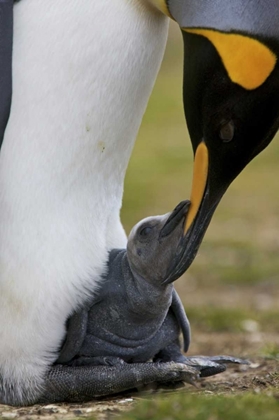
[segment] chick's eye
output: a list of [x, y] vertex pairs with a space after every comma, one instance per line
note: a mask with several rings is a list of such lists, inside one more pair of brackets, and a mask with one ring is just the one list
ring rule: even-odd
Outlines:
[[219, 134], [220, 139], [224, 142], [229, 142], [233, 139], [234, 135], [234, 124], [232, 120], [224, 124], [220, 127]]
[[140, 231], [140, 235], [142, 236], [146, 236], [151, 232], [152, 228], [150, 227], [146, 227], [144, 228]]

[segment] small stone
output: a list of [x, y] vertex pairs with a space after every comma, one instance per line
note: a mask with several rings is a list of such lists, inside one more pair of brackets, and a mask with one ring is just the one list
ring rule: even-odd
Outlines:
[[17, 417], [17, 413], [11, 412], [2, 412], [2, 418], [11, 419], [13, 419]]
[[251, 332], [258, 332], [259, 330], [259, 324], [255, 320], [249, 319], [245, 319], [247, 320], [243, 320], [241, 324], [244, 331]]
[[54, 405], [47, 405], [43, 407], [43, 409], [48, 410], [52, 410], [55, 411], [53, 412], [58, 411], [58, 406]]
[[120, 404], [125, 404], [131, 402], [133, 402], [133, 399], [131, 398], [126, 398], [128, 399], [124, 399], [117, 402]]
[[247, 367], [250, 368], [255, 369], [259, 367], [260, 367], [260, 363], [249, 363], [251, 364]]
[[63, 414], [67, 414], [68, 412], [66, 409], [58, 407], [58, 413]]
[[79, 416], [83, 414], [82, 410], [78, 409], [74, 409], [76, 410], [73, 410], [73, 414], [76, 416]]
[[93, 408], [89, 408], [85, 410], [86, 413], [90, 413], [94, 411]]

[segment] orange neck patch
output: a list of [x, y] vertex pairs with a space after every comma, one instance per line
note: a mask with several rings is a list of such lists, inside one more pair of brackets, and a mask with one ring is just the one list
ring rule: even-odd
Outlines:
[[184, 31], [206, 37], [213, 44], [221, 58], [224, 66], [225, 67], [232, 82], [236, 83], [248, 90], [255, 89], [262, 85], [274, 69], [277, 59], [275, 54], [266, 46], [257, 40], [243, 35], [226, 33], [208, 29], [191, 29], [183, 28]]

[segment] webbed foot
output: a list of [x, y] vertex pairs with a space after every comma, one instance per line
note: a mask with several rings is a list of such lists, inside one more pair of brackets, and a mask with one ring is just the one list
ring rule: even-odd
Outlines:
[[186, 356], [181, 353], [180, 345], [178, 340], [177, 340], [159, 352], [155, 357], [154, 361], [158, 361], [165, 362], [173, 361], [177, 363], [183, 363], [188, 366], [191, 366], [198, 370], [200, 377], [206, 377], [215, 375], [223, 372], [227, 369], [227, 365], [246, 364], [251, 363], [247, 360], [230, 356], [223, 355], [211, 356]]
[[81, 356], [73, 360], [67, 365], [72, 366], [120, 366], [124, 364], [124, 360], [118, 357], [108, 356], [89, 357], [85, 356]]
[[[207, 359], [209, 358], [212, 362], [221, 363], [228, 365], [232, 365], [239, 364], [249, 365], [250, 363], [250, 361], [246, 359], [238, 358], [232, 356], [222, 355], [218, 355], [216, 356], [208, 356], [210, 357], [204, 356], [194, 356], [193, 358], [197, 358], [202, 359], [204, 358]], [[189, 358], [191, 358], [193, 357], [191, 355]]]
[[237, 358], [230, 356], [189, 356], [187, 357], [182, 355], [184, 362], [182, 359], [176, 360], [178, 361], [194, 367], [200, 371], [200, 377], [207, 377], [215, 375], [223, 372], [227, 369], [227, 365], [243, 364], [247, 364], [251, 363], [248, 360]]
[[74, 367], [62, 365], [56, 365], [52, 367], [45, 378], [44, 391], [37, 403], [63, 402], [81, 402], [91, 400], [98, 397], [119, 393], [131, 389], [152, 383], [160, 384], [174, 382], [186, 382], [193, 383], [198, 377], [198, 370], [193, 366], [180, 363], [170, 362], [166, 363], [139, 363], [129, 364], [125, 363], [118, 366], [94, 366]]

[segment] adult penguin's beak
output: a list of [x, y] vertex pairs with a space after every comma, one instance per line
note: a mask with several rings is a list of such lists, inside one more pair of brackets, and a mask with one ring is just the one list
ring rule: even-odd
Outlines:
[[169, 15], [181, 26], [184, 44], [184, 89], [183, 94], [185, 115], [194, 152], [194, 166], [190, 208], [185, 223], [184, 234], [169, 272], [169, 278], [177, 278], [184, 273], [194, 259], [201, 242], [215, 210], [227, 188], [249, 162], [269, 144], [279, 127], [279, 67], [278, 63], [279, 49], [279, 4], [277, 0], [270, 0], [267, 5], [266, 0], [249, 1], [237, 0], [233, 1], [223, 0], [206, 1], [178, 0], [169, 0], [165, 3]]

